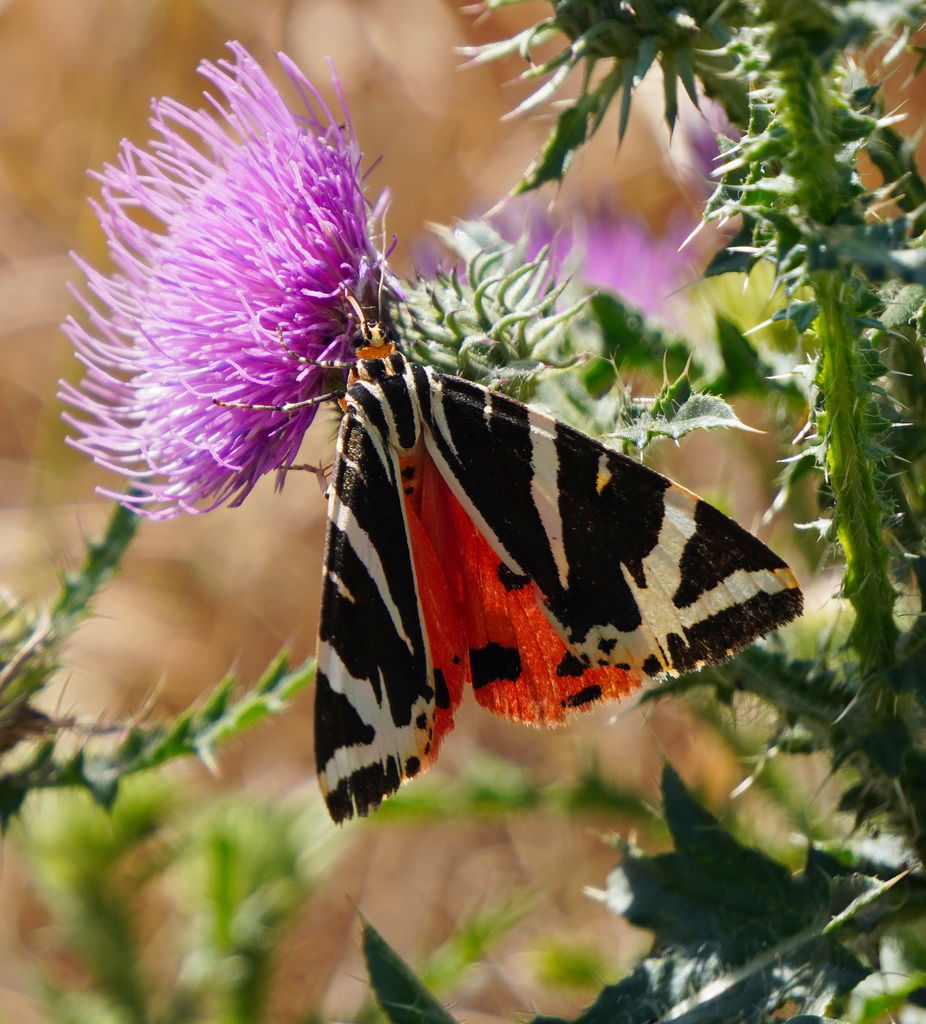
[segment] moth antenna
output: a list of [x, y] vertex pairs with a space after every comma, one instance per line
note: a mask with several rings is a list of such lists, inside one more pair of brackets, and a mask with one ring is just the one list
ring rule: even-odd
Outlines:
[[[213, 398], [212, 403], [220, 407], [237, 408], [248, 410], [281, 412], [290, 413], [326, 402], [333, 401], [341, 401], [345, 396], [345, 392], [341, 390], [328, 393], [328, 394], [297, 402], [286, 403], [278, 405], [266, 404], [256, 404], [240, 402], [231, 402]], [[320, 365], [335, 365], [326, 363]]]
[[[383, 314], [382, 297], [384, 288], [385, 274], [385, 255], [382, 255], [380, 265], [380, 277], [377, 295], [377, 305], [378, 317], [382, 322]], [[385, 225], [386, 211], [384, 210], [381, 222], [382, 228], [382, 235], [381, 252], [385, 254], [386, 246], [386, 227]]]
[[350, 292], [345, 292], [344, 297], [344, 302], [350, 307], [353, 314], [356, 318], [358, 322], [358, 326], [362, 334], [366, 335], [367, 319], [362, 308], [356, 298]]
[[[282, 327], [278, 325], [277, 332], [280, 343], [287, 353], [297, 361], [305, 365], [322, 367], [328, 369], [351, 370], [355, 365], [355, 360], [316, 360], [299, 354], [286, 343], [283, 337]], [[345, 295], [345, 299], [350, 299], [355, 307], [355, 312], [360, 318], [361, 328], [363, 329], [367, 322], [361, 308], [351, 296]], [[242, 408], [267, 409], [276, 409], [276, 406], [263, 406], [243, 404]], [[216, 404], [235, 407], [233, 403], [225, 403], [217, 400]], [[343, 395], [339, 393], [331, 396], [339, 401]], [[326, 400], [323, 396], [319, 401]]]
[[278, 324], [277, 331], [278, 339], [281, 345], [287, 353], [293, 357], [299, 362], [311, 365], [317, 365], [317, 363], [305, 356], [301, 355], [291, 348], [286, 342], [283, 335], [282, 325]]

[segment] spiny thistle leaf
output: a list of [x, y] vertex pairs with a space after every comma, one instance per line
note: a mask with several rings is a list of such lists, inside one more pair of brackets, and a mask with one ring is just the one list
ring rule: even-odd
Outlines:
[[62, 589], [52, 608], [51, 614], [53, 631], [60, 636], [66, 635], [77, 621], [88, 614], [90, 601], [104, 583], [108, 581], [118, 569], [120, 561], [137, 530], [140, 521], [137, 514], [120, 503], [114, 506], [105, 534], [99, 541], [87, 540], [85, 560], [78, 572], [62, 577]]
[[[854, 922], [867, 930], [905, 898], [888, 899], [895, 882], [844, 868], [828, 856], [811, 849], [805, 872], [795, 876], [761, 852], [742, 846], [692, 798], [671, 768], [666, 767], [663, 784], [666, 819], [677, 849], [648, 858], [627, 845], [622, 865], [610, 875], [607, 904], [639, 927], [655, 930], [659, 954], [649, 957], [617, 985], [607, 986], [574, 1024], [600, 1024], [615, 1020], [642, 1024], [656, 1020], [683, 1020], [688, 1024], [741, 1024], [742, 1020], [771, 1021], [786, 1006], [797, 1005], [808, 1011], [823, 1011], [835, 996], [844, 995], [869, 973], [842, 942]], [[451, 1018], [410, 969], [365, 920], [363, 944], [372, 986], [388, 1019], [396, 1024], [450, 1024]], [[537, 1016], [531, 1024], [564, 1024], [560, 1018]]]
[[[98, 591], [118, 570], [120, 561], [137, 529], [138, 517], [121, 505], [116, 505], [105, 533], [99, 541], [87, 540], [85, 559], [79, 571], [63, 576], [61, 590], [49, 611], [32, 612], [8, 598], [0, 607], [0, 756], [10, 751], [25, 739], [41, 737], [53, 731], [54, 725], [46, 714], [33, 707], [30, 702], [58, 669], [58, 651], [73, 630], [89, 613], [92, 599]], [[21, 802], [21, 795], [5, 794], [0, 799], [0, 826], [6, 820], [8, 810], [13, 809]]]
[[118, 571], [120, 561], [135, 533], [139, 518], [122, 506], [116, 505], [105, 533], [99, 541], [87, 540], [84, 562], [79, 571], [63, 576], [61, 590], [49, 611], [31, 612], [10, 598], [0, 604], [0, 753], [14, 746], [31, 719], [36, 724], [40, 715], [24, 703], [41, 689], [57, 668], [57, 651], [72, 631], [89, 613], [91, 600], [102, 586]]
[[[659, 962], [691, 974], [692, 987], [679, 994], [672, 1014], [686, 1020], [742, 1021], [747, 1006], [752, 1019], [764, 1019], [792, 1000], [807, 1009], [823, 1010], [834, 995], [846, 993], [868, 973], [850, 951], [837, 941], [838, 929], [890, 890], [890, 883], [857, 875], [842, 877], [836, 862], [810, 850], [806, 872], [795, 876], [759, 851], [742, 846], [688, 792], [674, 771], [667, 766], [662, 780], [666, 820], [675, 842], [675, 851], [648, 857], [627, 846], [622, 863], [609, 877], [607, 905], [635, 925], [656, 931], [658, 949], [665, 952]], [[619, 996], [623, 981], [609, 997], [607, 988], [599, 998], [600, 1010]], [[885, 900], [879, 912], [886, 913], [889, 907]]]
[[[926, 250], [916, 231], [922, 223], [921, 210], [884, 217], [884, 200], [904, 192], [904, 180], [892, 181], [876, 192], [864, 186], [857, 160], [866, 140], [888, 125], [878, 117], [875, 89], [859, 83], [842, 51], [890, 30], [905, 38], [926, 8], [905, 0], [880, 5], [811, 0], [764, 6], [751, 51], [755, 85], [749, 128], [737, 145], [725, 152], [724, 181], [711, 204], [710, 217], [742, 215], [742, 231], [729, 258], [771, 262], [788, 297], [808, 288], [814, 303], [813, 339], [817, 344], [813, 382], [819, 396], [811, 408], [818, 432], [807, 441], [831, 489], [833, 531], [847, 561], [842, 591], [856, 614], [847, 640], [860, 660], [860, 675], [876, 686], [877, 673], [894, 664], [899, 630], [893, 611], [899, 592], [890, 571], [893, 551], [887, 541], [894, 517], [896, 486], [889, 483], [891, 448], [888, 433], [901, 416], [883, 414], [890, 401], [881, 375], [885, 372], [868, 335], [882, 326], [877, 318], [887, 293], [903, 283], [926, 285]], [[903, 153], [888, 135], [883, 167], [904, 167]], [[915, 195], [921, 179], [916, 175], [911, 181]]]
[[[721, 184], [708, 206], [708, 219], [742, 218], [738, 234], [713, 258], [706, 275], [746, 269], [762, 258], [773, 262], [789, 293], [806, 283], [808, 276], [819, 269], [859, 273], [875, 284], [891, 278], [922, 283], [926, 270], [926, 257], [912, 240], [922, 231], [923, 214], [914, 198], [922, 194], [922, 182], [898, 136], [877, 115], [874, 87], [855, 88], [855, 78], [833, 59], [845, 46], [860, 45], [885, 30], [906, 30], [924, 7], [907, 1], [882, 4], [837, 4], [829, 0], [810, 0], [806, 3], [765, 8], [760, 28], [746, 43], [759, 87], [753, 93], [748, 130], [736, 143], [726, 145]], [[883, 190], [865, 190], [857, 169], [857, 153], [868, 143], [886, 176]], [[902, 197], [901, 207], [917, 216], [869, 219], [868, 211], [890, 194]]]
[[[891, 188], [897, 205], [908, 214], [917, 214], [910, 228], [914, 236], [922, 235], [926, 229], [926, 182], [919, 172], [916, 162], [916, 146], [913, 140], [907, 139], [897, 133], [892, 127], [885, 125], [878, 128], [865, 142], [864, 149], [881, 174], [885, 185]], [[903, 183], [900, 192], [893, 188], [895, 183]]]
[[120, 780], [127, 775], [155, 767], [178, 757], [194, 755], [210, 763], [215, 748], [222, 741], [242, 732], [271, 714], [283, 709], [314, 676], [314, 660], [290, 672], [285, 655], [280, 655], [253, 688], [234, 700], [232, 696], [233, 678], [229, 677], [218, 684], [199, 706], [188, 709], [164, 725], [147, 727], [130, 725], [119, 731], [119, 739], [106, 745], [106, 734], [95, 738], [73, 755], [55, 758], [55, 741], [44, 742], [16, 767], [0, 774], [0, 826], [5, 826], [11, 814], [18, 810], [26, 794], [33, 789], [75, 786], [87, 789], [103, 805], [110, 806], [117, 795]]
[[[821, 730], [842, 718], [841, 727], [854, 713], [855, 688], [844, 677], [832, 670], [805, 660], [790, 659], [785, 654], [756, 645], [742, 652], [730, 661], [718, 666], [707, 666], [698, 672], [667, 679], [641, 695], [641, 703], [657, 700], [668, 694], [681, 694], [703, 686], [713, 687], [720, 702], [730, 704], [737, 693], [751, 693], [780, 710], [785, 719], [791, 721], [802, 720]], [[821, 732], [814, 750], [826, 746], [827, 739]]]
[[[521, 77], [527, 81], [548, 75], [548, 80], [514, 111], [522, 114], [550, 100], [572, 71], [582, 67], [583, 81], [580, 94], [559, 116], [540, 156], [531, 166], [514, 192], [523, 192], [562, 178], [578, 149], [598, 130], [611, 103], [620, 96], [619, 138], [623, 138], [627, 126], [633, 91], [654, 64], [660, 64], [664, 80], [665, 119], [671, 131], [677, 121], [679, 84], [696, 104], [699, 84], [705, 94], [721, 101], [733, 123], [745, 124], [747, 113], [746, 91], [742, 80], [731, 74], [740, 60], [733, 42], [736, 31], [755, 21], [756, 3], [709, 0], [637, 0], [633, 3], [596, 3], [591, 0], [555, 0], [553, 17], [507, 41], [469, 50], [476, 64], [518, 53], [533, 65]], [[568, 46], [553, 58], [535, 65], [532, 50], [559, 32], [569, 40]], [[486, 0], [484, 6], [489, 10], [506, 5], [510, 0]], [[609, 68], [601, 74], [601, 62]]]
[[56, 667], [52, 624], [46, 612], [34, 613], [7, 597], [7, 602], [0, 606], [0, 753], [12, 748], [23, 736], [22, 729], [27, 720], [23, 716], [29, 710], [27, 702], [45, 683]]
[[656, 397], [645, 402], [637, 400], [629, 405], [632, 422], [611, 432], [610, 436], [631, 444], [642, 450], [655, 438], [666, 437], [676, 440], [695, 430], [722, 427], [733, 427], [750, 431], [755, 430], [739, 420], [731, 407], [722, 399], [712, 395], [693, 392], [689, 378], [686, 373], [672, 384], [666, 383]]

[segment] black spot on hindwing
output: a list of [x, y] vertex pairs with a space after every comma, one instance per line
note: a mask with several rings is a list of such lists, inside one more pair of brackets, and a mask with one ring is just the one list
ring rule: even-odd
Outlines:
[[666, 671], [659, 659], [656, 655], [650, 655], [643, 663], [642, 670], [647, 677], [655, 678]]
[[499, 681], [516, 681], [520, 678], [522, 670], [520, 654], [517, 648], [506, 647], [494, 642], [490, 642], [480, 649], [470, 649], [470, 665], [472, 684], [475, 690]]
[[566, 698], [561, 702], [563, 707], [576, 708], [601, 700], [602, 696], [602, 689], [600, 685], [594, 684], [588, 686], [574, 694]]
[[439, 669], [434, 669], [435, 702], [436, 706], [442, 710], [449, 709], [451, 705], [451, 700], [450, 695], [443, 672]]
[[563, 656], [556, 670], [556, 675], [561, 678], [568, 677], [580, 677], [584, 674], [588, 667], [583, 661], [570, 651], [566, 651]]

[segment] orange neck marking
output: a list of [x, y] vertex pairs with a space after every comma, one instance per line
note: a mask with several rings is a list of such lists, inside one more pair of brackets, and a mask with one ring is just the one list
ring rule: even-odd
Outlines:
[[356, 355], [359, 360], [370, 360], [387, 358], [392, 355], [397, 351], [395, 343], [388, 341], [378, 345], [364, 345], [356, 350]]

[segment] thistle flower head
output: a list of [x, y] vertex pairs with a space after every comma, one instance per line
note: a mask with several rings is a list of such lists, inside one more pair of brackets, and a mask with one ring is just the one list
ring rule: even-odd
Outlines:
[[117, 165], [104, 166], [98, 214], [116, 271], [109, 277], [77, 259], [95, 300], [77, 296], [86, 311], [87, 327], [71, 318], [63, 325], [87, 371], [79, 388], [64, 382], [62, 397], [82, 415], [64, 417], [83, 435], [71, 442], [101, 464], [132, 479], [135, 496], [117, 495], [152, 518], [240, 503], [263, 473], [291, 465], [316, 408], [312, 405], [288, 413], [254, 408], [303, 402], [320, 395], [325, 371], [313, 361], [351, 358], [354, 329], [345, 295], [375, 306], [379, 290], [399, 292], [369, 234], [379, 212], [365, 201], [360, 174], [361, 155], [350, 122], [333, 118], [317, 92], [285, 56], [278, 55], [305, 109], [294, 113], [260, 67], [239, 44], [230, 44], [235, 61], [204, 62], [199, 70], [218, 92], [210, 110], [193, 110], [168, 99], [153, 103], [154, 140], [144, 149], [124, 141]]

